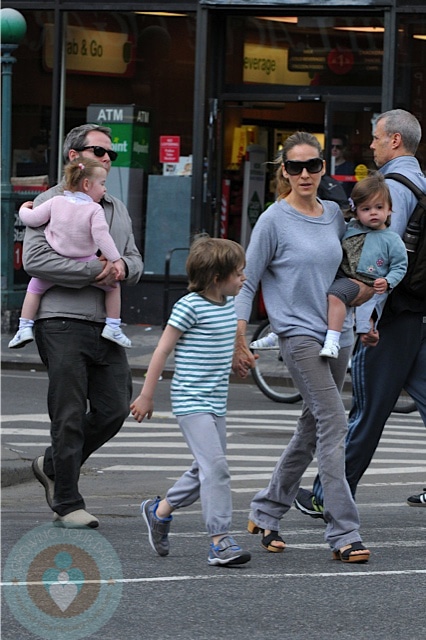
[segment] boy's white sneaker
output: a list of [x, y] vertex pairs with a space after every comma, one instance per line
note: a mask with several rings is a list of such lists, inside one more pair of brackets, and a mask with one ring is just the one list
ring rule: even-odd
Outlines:
[[122, 331], [120, 327], [114, 328], [106, 324], [101, 335], [105, 338], [118, 344], [123, 347], [128, 348], [132, 347], [131, 341]]
[[21, 348], [30, 342], [34, 340], [33, 331], [31, 327], [25, 327], [20, 329], [19, 329], [8, 345], [9, 348]]
[[265, 350], [270, 349], [270, 350], [279, 348], [279, 340], [277, 334], [271, 332], [262, 338], [258, 340], [251, 342], [249, 346], [252, 349], [261, 350]]
[[327, 340], [329, 341], [326, 340], [319, 354], [322, 357], [332, 358], [337, 359], [339, 354], [340, 347], [339, 343], [333, 341]]

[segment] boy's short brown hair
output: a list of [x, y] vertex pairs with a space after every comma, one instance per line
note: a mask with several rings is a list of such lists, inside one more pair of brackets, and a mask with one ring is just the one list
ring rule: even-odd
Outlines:
[[206, 236], [202, 236], [194, 241], [191, 246], [189, 255], [186, 262], [186, 269], [189, 280], [188, 289], [191, 292], [202, 292], [209, 288], [214, 282], [216, 277], [218, 282], [225, 280], [235, 271], [245, 266], [245, 253], [243, 248], [240, 244], [228, 239], [213, 238]]

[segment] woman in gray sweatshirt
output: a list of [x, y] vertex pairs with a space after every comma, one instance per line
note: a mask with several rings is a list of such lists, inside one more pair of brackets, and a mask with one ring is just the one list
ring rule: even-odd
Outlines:
[[324, 494], [325, 539], [332, 549], [334, 558], [346, 562], [367, 562], [371, 553], [362, 544], [359, 528], [359, 514], [345, 477], [344, 453], [347, 424], [344, 406], [340, 394], [353, 344], [352, 312], [348, 311], [341, 337], [339, 357], [332, 360], [318, 357], [327, 329], [327, 292], [336, 274], [342, 258], [341, 239], [345, 230], [345, 223], [339, 205], [330, 201], [322, 201], [317, 198], [318, 185], [325, 170], [319, 143], [313, 135], [298, 131], [285, 141], [282, 157], [282, 173], [288, 184], [287, 191], [261, 215], [253, 230], [247, 252], [246, 281], [236, 300], [236, 310], [239, 321], [233, 369], [243, 377], [255, 362], [248, 349], [245, 335], [254, 297], [260, 283], [272, 330], [279, 336], [280, 351], [303, 398], [303, 407], [294, 435], [277, 463], [268, 487], [258, 492], [252, 501], [248, 529], [252, 533], [262, 533], [262, 546], [270, 552], [281, 552], [286, 545], [278, 533], [280, 520], [291, 507], [303, 475], [316, 453]]

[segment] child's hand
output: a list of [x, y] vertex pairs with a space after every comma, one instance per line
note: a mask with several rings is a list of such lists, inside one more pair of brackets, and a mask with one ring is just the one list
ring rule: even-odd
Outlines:
[[386, 279], [384, 278], [378, 278], [374, 281], [373, 286], [375, 293], [381, 294], [385, 293], [388, 289], [388, 283]]
[[32, 209], [33, 207], [33, 202], [31, 201], [27, 201], [25, 202], [20, 206], [22, 207], [29, 208], [27, 209]]
[[141, 423], [146, 416], [149, 420], [152, 416], [154, 407], [153, 401], [146, 398], [141, 395], [137, 397], [130, 407], [131, 413], [135, 420]]

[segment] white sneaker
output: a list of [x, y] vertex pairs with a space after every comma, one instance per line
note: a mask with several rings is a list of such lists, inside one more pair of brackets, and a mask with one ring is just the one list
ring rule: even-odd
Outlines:
[[319, 356], [337, 359], [339, 354], [340, 347], [339, 343], [332, 341], [325, 341], [324, 345], [320, 352], [319, 351]]
[[31, 327], [25, 327], [20, 329], [19, 329], [8, 345], [9, 348], [21, 348], [30, 342], [34, 340], [33, 331]]
[[101, 335], [105, 338], [118, 344], [123, 347], [127, 348], [131, 348], [131, 341], [122, 331], [120, 327], [116, 328], [112, 328], [110, 325], [105, 325]]
[[258, 350], [277, 349], [279, 348], [279, 340], [277, 334], [271, 332], [262, 338], [258, 340], [254, 341], [249, 344], [250, 348]]
[[83, 528], [87, 527], [92, 528], [97, 528], [99, 525], [99, 520], [94, 516], [82, 509], [80, 509], [63, 516], [61, 516], [55, 512], [54, 515], [53, 520], [56, 526], [62, 526], [68, 528]]

